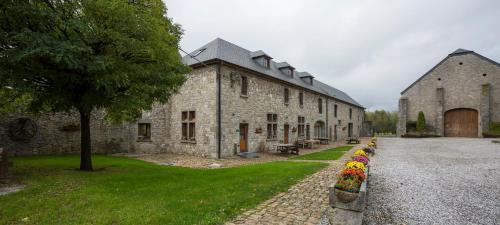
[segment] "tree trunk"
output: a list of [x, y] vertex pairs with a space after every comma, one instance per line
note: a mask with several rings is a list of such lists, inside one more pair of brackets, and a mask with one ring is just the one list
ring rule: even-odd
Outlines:
[[91, 153], [91, 146], [90, 125], [90, 112], [87, 112], [83, 110], [79, 110], [80, 114], [81, 134], [81, 153], [80, 170], [87, 171], [91, 171], [93, 170], [92, 166]]

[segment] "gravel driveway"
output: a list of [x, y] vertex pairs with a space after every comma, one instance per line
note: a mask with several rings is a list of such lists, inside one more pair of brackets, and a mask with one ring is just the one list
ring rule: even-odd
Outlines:
[[365, 216], [364, 225], [381, 224], [449, 224], [453, 225], [472, 224], [500, 224], [500, 144], [492, 143], [492, 139], [464, 138], [432, 138], [420, 139], [380, 138], [377, 153], [371, 160], [369, 187], [368, 206]]

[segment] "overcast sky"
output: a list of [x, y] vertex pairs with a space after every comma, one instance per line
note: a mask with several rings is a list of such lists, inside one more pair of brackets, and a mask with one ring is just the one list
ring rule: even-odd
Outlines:
[[277, 61], [287, 61], [299, 71], [306, 71], [314, 75], [317, 79], [346, 92], [369, 110], [380, 109], [397, 110], [399, 93], [450, 53], [459, 48], [472, 50], [496, 61], [500, 61], [500, 1], [496, 0], [485, 1], [469, 0], [425, 1], [421, 0], [387, 1], [376, 0], [342, 1], [251, 0], [164, 0], [169, 10], [167, 15], [173, 18], [174, 22], [181, 24], [185, 33], [180, 45], [184, 50], [191, 51], [219, 37], [252, 51], [263, 50]]

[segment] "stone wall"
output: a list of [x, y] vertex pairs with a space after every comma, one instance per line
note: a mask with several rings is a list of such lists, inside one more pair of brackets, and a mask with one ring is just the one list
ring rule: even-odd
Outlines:
[[[425, 115], [427, 124], [432, 128], [432, 133], [439, 135], [443, 135], [443, 114], [449, 110], [459, 108], [469, 108], [477, 110], [479, 114], [479, 132], [478, 136], [481, 136], [483, 128], [487, 128], [489, 121], [500, 121], [500, 66], [481, 58], [474, 54], [461, 54], [451, 56], [445, 61], [403, 94], [401, 97], [407, 99], [407, 117], [406, 121], [417, 121], [417, 116], [419, 111], [423, 111]], [[487, 84], [489, 95], [489, 99], [482, 99], [485, 84]], [[400, 120], [398, 132], [405, 132], [401, 127], [403, 122], [407, 122]], [[483, 117], [488, 115], [488, 119]]]
[[[326, 136], [333, 138], [333, 131], [334, 125], [338, 125], [338, 136], [338, 140], [347, 137], [347, 123], [353, 122], [353, 134], [358, 135], [362, 120], [363, 110], [309, 91], [277, 81], [262, 77], [258, 75], [239, 70], [228, 66], [223, 66], [221, 71], [222, 75], [221, 83], [222, 89], [222, 154], [224, 156], [232, 155], [235, 151], [239, 153], [239, 127], [240, 123], [244, 123], [248, 124], [249, 131], [248, 136], [248, 150], [251, 152], [262, 150], [270, 150], [273, 145], [284, 139], [284, 125], [288, 124], [290, 128], [289, 135], [290, 143], [296, 140], [298, 136], [298, 117], [301, 116], [305, 117], [305, 124], [310, 126], [310, 133], [311, 137], [315, 137], [314, 126], [317, 121], [321, 121], [325, 122]], [[267, 113], [277, 114], [278, 118], [278, 136], [276, 140], [267, 140]], [[240, 76], [247, 76], [248, 82], [248, 93], [245, 97], [241, 95]], [[289, 103], [285, 105], [284, 98], [284, 89], [286, 86], [289, 90]], [[320, 115], [318, 108], [318, 98], [323, 98], [323, 111]], [[299, 103], [299, 92], [303, 92], [304, 104], [301, 108]], [[333, 104], [338, 104], [338, 114], [336, 118], [333, 115]], [[349, 108], [353, 108], [352, 119], [349, 119]], [[332, 127], [332, 134], [330, 135], [329, 128]], [[338, 124], [338, 120], [341, 120], [341, 125]], [[261, 132], [257, 132], [260, 128]]]
[[[0, 116], [0, 147], [3, 147], [14, 155], [49, 154], [57, 154], [74, 153], [80, 151], [80, 128], [79, 117], [77, 113], [48, 113], [38, 116], [23, 114], [12, 114]], [[104, 118], [104, 112], [94, 112], [91, 119], [91, 135], [93, 152], [102, 153], [110, 153], [127, 151], [133, 148], [133, 142], [130, 141], [133, 136], [130, 124], [113, 125], [108, 123]], [[11, 135], [10, 127], [12, 122], [19, 118], [30, 118], [36, 125], [36, 131], [33, 137], [21, 140], [18, 140]]]
[[[132, 124], [130, 129], [132, 135], [130, 140], [133, 146], [130, 150], [138, 153], [158, 153], [167, 152], [167, 150], [171, 149], [170, 134], [171, 130], [170, 125], [170, 114], [171, 106], [168, 102], [167, 104], [155, 104], [152, 110], [150, 111], [143, 112], [142, 116], [137, 122]], [[150, 140], [139, 140], [138, 133], [138, 123], [147, 123], [151, 124], [151, 136]]]
[[[324, 122], [325, 137], [340, 140], [347, 138], [349, 122], [353, 124], [353, 136], [359, 136], [364, 113], [362, 109], [313, 92], [228, 66], [221, 66], [221, 93], [222, 157], [229, 156], [239, 151], [239, 123], [247, 123], [249, 127], [248, 148], [250, 152], [269, 149], [284, 137], [284, 125], [289, 124], [289, 142], [296, 141], [298, 134], [298, 116], [305, 116], [305, 125], [309, 125], [311, 138], [316, 137], [314, 124], [318, 121]], [[187, 77], [187, 80], [177, 94], [173, 95], [167, 104], [156, 104], [151, 111], [144, 112], [138, 122], [113, 125], [105, 122], [103, 111], [95, 112], [91, 120], [92, 152], [103, 153], [126, 152], [153, 153], [164, 152], [189, 154], [217, 158], [217, 85], [216, 65], [194, 69]], [[14, 114], [0, 117], [0, 147], [4, 147], [17, 155], [74, 153], [80, 151], [79, 116], [75, 113], [52, 113], [33, 118], [38, 128], [36, 135], [31, 139], [23, 141], [16, 141], [9, 138], [9, 123], [16, 118], [27, 116]], [[182, 141], [182, 121], [181, 116], [183, 111], [196, 111], [195, 141]], [[278, 113], [278, 138], [271, 141], [267, 139], [267, 113]], [[151, 127], [151, 137], [147, 140], [138, 140], [138, 123], [148, 123]], [[241, 75], [248, 76], [248, 96], [240, 96], [241, 85], [239, 80]], [[289, 87], [289, 104], [284, 104], [284, 87]], [[318, 112], [318, 98], [322, 98], [323, 112]], [[303, 92], [304, 106], [299, 105], [299, 92]], [[338, 107], [337, 117], [334, 114], [334, 104]], [[352, 117], [349, 119], [349, 109], [352, 109]]]
[[[215, 158], [217, 155], [217, 144], [216, 91], [216, 65], [212, 66], [195, 69], [188, 75], [188, 79], [179, 91], [170, 101], [171, 106], [170, 115], [170, 143], [168, 151], [175, 153], [183, 153]], [[182, 111], [196, 111], [196, 122], [195, 126], [196, 138], [196, 142], [185, 142], [181, 141], [181, 129], [182, 124], [181, 117]]]
[[363, 121], [362, 126], [362, 128], [360, 132], [360, 136], [363, 137], [372, 137], [373, 135], [373, 125], [372, 121]]

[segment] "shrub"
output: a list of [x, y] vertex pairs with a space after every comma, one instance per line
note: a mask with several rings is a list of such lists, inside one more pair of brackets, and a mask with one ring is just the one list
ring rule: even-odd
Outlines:
[[361, 150], [363, 149], [359, 149], [354, 152], [354, 156], [365, 156], [366, 157], [367, 156], [365, 152], [366, 151]]
[[365, 164], [364, 164], [360, 162], [355, 161], [351, 161], [346, 163], [346, 169], [359, 169], [363, 171], [365, 170]]
[[359, 181], [360, 183], [363, 182], [366, 177], [363, 171], [359, 169], [343, 169], [340, 174], [342, 179], [353, 179]]
[[335, 185], [335, 188], [345, 191], [355, 193], [359, 192], [360, 186], [361, 186], [361, 182], [358, 181], [353, 179], [345, 179], [341, 177], [342, 178], [338, 179]]
[[499, 132], [500, 134], [500, 122], [491, 122], [490, 125], [489, 130], [492, 132]]
[[369, 160], [367, 157], [363, 156], [354, 156], [353, 159], [355, 161], [364, 163], [366, 165], [368, 164]]
[[425, 118], [425, 116], [423, 112], [421, 110], [418, 114], [417, 124], [416, 125], [416, 129], [418, 133], [423, 133], [425, 130], [426, 123]]

